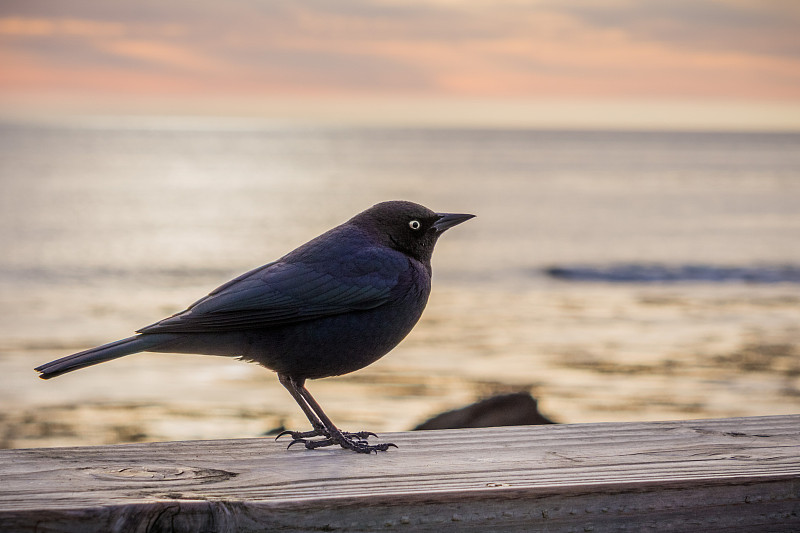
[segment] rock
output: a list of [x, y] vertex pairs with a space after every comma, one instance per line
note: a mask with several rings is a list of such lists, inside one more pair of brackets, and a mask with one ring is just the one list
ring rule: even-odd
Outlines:
[[527, 392], [514, 393], [494, 396], [469, 405], [465, 407], [445, 412], [433, 417], [413, 429], [415, 430], [427, 430], [525, 425], [550, 424], [556, 423], [539, 413], [536, 400]]

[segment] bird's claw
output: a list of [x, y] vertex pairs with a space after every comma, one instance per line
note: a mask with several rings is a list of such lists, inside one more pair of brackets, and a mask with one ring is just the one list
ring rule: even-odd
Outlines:
[[[347, 432], [337, 432], [338, 434], [331, 435], [328, 431], [315, 429], [315, 430], [305, 432], [291, 431], [284, 431], [277, 436], [276, 440], [282, 436], [289, 435], [294, 439], [288, 444], [287, 449], [296, 444], [301, 443], [308, 449], [314, 449], [338, 444], [343, 448], [362, 453], [368, 453], [388, 450], [389, 447], [398, 447], [392, 443], [383, 443], [375, 445], [368, 444], [368, 437], [378, 437], [375, 433], [367, 431], [362, 431], [353, 433]], [[311, 440], [312, 437], [319, 437], [324, 438], [316, 440]]]
[[307, 438], [326, 435], [327, 434], [316, 430], [304, 432], [293, 431], [289, 430], [284, 430], [275, 437], [276, 442], [280, 438], [285, 435], [290, 435], [294, 441], [302, 440]]

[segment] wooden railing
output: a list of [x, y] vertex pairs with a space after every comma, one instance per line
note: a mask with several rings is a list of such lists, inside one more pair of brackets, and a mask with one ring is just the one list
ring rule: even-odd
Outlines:
[[332, 448], [310, 451], [267, 438], [115, 445], [111, 446], [0, 450], [0, 532], [125, 532], [184, 531], [188, 532], [307, 531], [699, 531], [800, 531], [800, 415], [668, 422], [581, 424], [397, 433], [381, 436], [400, 448], [369, 456]]

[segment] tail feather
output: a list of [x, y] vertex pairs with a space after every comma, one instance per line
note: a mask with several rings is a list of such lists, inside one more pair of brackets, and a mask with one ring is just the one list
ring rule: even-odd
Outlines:
[[142, 334], [123, 339], [64, 357], [39, 366], [35, 370], [39, 372], [42, 379], [49, 379], [71, 371], [101, 363], [135, 353], [154, 349], [175, 338], [167, 334]]

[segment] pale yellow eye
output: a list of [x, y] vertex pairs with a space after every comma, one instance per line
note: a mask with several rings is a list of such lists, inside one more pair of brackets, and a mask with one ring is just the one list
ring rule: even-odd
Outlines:
[[419, 230], [421, 226], [421, 223], [417, 220], [411, 220], [409, 223], [409, 227], [413, 230]]

